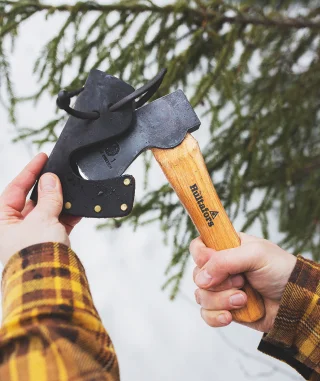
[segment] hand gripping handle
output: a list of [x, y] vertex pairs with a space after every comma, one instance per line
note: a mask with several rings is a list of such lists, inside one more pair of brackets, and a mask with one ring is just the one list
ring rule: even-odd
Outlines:
[[[199, 232], [205, 245], [216, 250], [221, 250], [240, 246], [240, 240], [223, 207], [213, 185], [197, 142], [189, 133], [179, 146], [172, 149], [152, 149], [154, 155], [171, 185], [177, 194]], [[244, 308], [231, 311], [234, 320], [241, 322], [255, 322], [264, 316], [265, 310], [261, 296], [246, 282], [243, 290], [247, 295], [248, 300], [247, 304]]]

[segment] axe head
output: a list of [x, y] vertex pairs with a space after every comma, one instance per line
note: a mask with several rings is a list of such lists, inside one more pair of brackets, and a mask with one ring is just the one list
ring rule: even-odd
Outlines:
[[187, 133], [191, 133], [199, 128], [200, 122], [198, 118], [182, 90], [177, 91], [158, 99], [147, 105], [142, 107], [135, 112], [135, 116], [130, 129], [127, 133], [79, 152], [75, 155], [74, 159], [79, 169], [82, 176], [87, 179], [96, 180], [108, 179], [122, 175], [132, 162], [144, 151], [151, 148], [160, 148], [167, 149], [176, 147], [183, 141]]
[[[150, 148], [160, 148], [167, 149], [176, 147], [183, 141], [187, 133], [192, 132], [199, 128], [200, 122], [198, 118], [183, 92], [178, 90], [149, 104], [141, 106], [149, 99], [159, 86], [165, 74], [165, 70], [140, 89], [136, 90], [124, 81], [97, 70], [92, 70], [83, 89], [71, 92], [61, 91], [56, 104], [71, 114], [56, 144], [42, 173], [52, 172], [58, 175], [62, 184], [64, 203], [63, 213], [85, 217], [101, 218], [126, 216], [132, 211], [135, 188], [135, 179], [129, 175], [123, 175], [127, 168], [140, 153]], [[74, 108], [70, 108], [70, 97], [78, 95]], [[37, 200], [36, 186], [30, 198]], [[134, 101], [138, 96], [142, 96], [138, 102]]]

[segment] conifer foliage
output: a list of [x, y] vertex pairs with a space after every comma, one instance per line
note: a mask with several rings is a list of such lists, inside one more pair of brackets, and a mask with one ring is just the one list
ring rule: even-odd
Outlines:
[[[0, 65], [1, 99], [14, 121], [17, 102], [39, 99], [46, 92], [55, 97], [61, 87], [75, 89], [82, 86], [91, 68], [99, 68], [124, 79], [137, 87], [162, 68], [168, 68], [168, 73], [157, 96], [164, 95], [180, 87], [186, 91], [191, 102], [204, 122], [202, 128], [207, 130], [209, 137], [204, 153], [207, 165], [218, 192], [232, 219], [240, 214], [246, 216], [245, 230], [254, 223], [260, 223], [263, 234], [267, 239], [269, 227], [275, 225], [283, 234], [281, 245], [297, 252], [310, 252], [317, 261], [320, 256], [320, 10], [318, 1], [268, 0], [229, 1], [217, 0], [175, 0], [162, 6], [161, 1], [137, 0], [102, 2], [90, 1], [58, 4], [33, 0], [0, 0]], [[173, 297], [176, 293], [188, 259], [188, 243], [197, 233], [169, 185], [151, 191], [147, 189], [142, 201], [136, 203], [133, 213], [125, 219], [111, 222], [115, 227], [128, 222], [137, 226], [159, 220], [163, 230], [174, 243], [175, 250], [168, 268], [168, 279], [165, 285], [170, 287]], [[39, 13], [49, 18], [61, 13], [64, 18], [55, 35], [44, 47], [34, 66], [34, 72], [38, 82], [38, 91], [21, 100], [16, 98], [10, 74], [10, 52], [18, 35], [23, 33], [25, 21]], [[57, 130], [64, 120], [60, 112], [58, 117], [39, 129], [20, 129], [19, 139], [31, 139], [39, 144], [57, 139]], [[150, 167], [150, 157], [145, 155], [146, 172]], [[75, 68], [76, 74], [70, 77], [70, 67]], [[260, 202], [253, 203], [253, 194]]]

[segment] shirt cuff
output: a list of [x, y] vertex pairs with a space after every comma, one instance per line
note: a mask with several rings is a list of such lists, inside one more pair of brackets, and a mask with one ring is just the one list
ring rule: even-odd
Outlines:
[[258, 348], [261, 351], [271, 356], [284, 361], [298, 371], [305, 379], [312, 380], [318, 379], [320, 372], [320, 304], [319, 300], [320, 294], [320, 265], [314, 262], [298, 256], [296, 265], [290, 277], [283, 294], [278, 312], [273, 326], [269, 333], [265, 334]]
[[68, 247], [60, 243], [54, 243], [50, 242], [34, 245], [26, 248], [15, 254], [8, 262], [3, 272], [2, 283], [2, 291], [3, 325], [8, 321], [12, 322], [16, 318], [21, 318], [24, 314], [28, 314], [35, 308], [44, 312], [70, 314], [77, 308], [88, 312], [98, 318], [98, 315], [93, 304], [84, 268], [74, 252]]

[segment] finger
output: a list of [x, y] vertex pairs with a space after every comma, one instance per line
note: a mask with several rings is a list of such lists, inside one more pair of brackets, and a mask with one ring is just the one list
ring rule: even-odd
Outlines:
[[77, 216], [67, 215], [61, 215], [59, 219], [60, 221], [64, 226], [68, 235], [69, 235], [75, 226], [80, 222], [82, 218]]
[[[229, 277], [224, 281], [220, 284], [209, 288], [210, 289], [207, 290], [216, 292], [218, 291], [222, 291], [230, 289], [239, 289], [243, 287], [245, 283], [245, 278], [241, 275], [234, 275]], [[194, 283], [197, 276], [201, 270], [199, 267], [195, 267], [193, 271], [193, 279]]]
[[202, 268], [208, 261], [211, 257], [214, 252], [215, 252], [213, 249], [207, 248], [199, 236], [198, 238], [194, 239], [190, 244], [190, 252], [192, 256], [194, 261], [199, 268]]
[[26, 197], [28, 193], [36, 181], [48, 158], [46, 154], [41, 153], [36, 156], [31, 161], [21, 172], [6, 188], [0, 198], [0, 205], [2, 209], [8, 207], [14, 210], [21, 212], [25, 205]]
[[[197, 237], [197, 238], [190, 242], [190, 252], [193, 257], [193, 259], [197, 266], [201, 268], [206, 264], [211, 257], [215, 251], [214, 249], [206, 247], [201, 238], [202, 237]], [[251, 235], [250, 235], [240, 232], [238, 234], [241, 241], [241, 245], [249, 242], [260, 240], [264, 240]]]
[[232, 289], [218, 292], [214, 292], [201, 289], [197, 289], [195, 292], [195, 297], [198, 304], [202, 307], [209, 310], [230, 310], [237, 309], [241, 308], [245, 306], [247, 302], [247, 298], [246, 294], [242, 291]]
[[245, 283], [245, 280], [243, 276], [241, 275], [233, 275], [231, 276], [230, 276], [220, 284], [215, 286], [210, 287], [208, 290], [210, 291], [217, 292], [232, 289], [239, 289], [243, 287]]
[[198, 286], [198, 287], [207, 289], [219, 285], [231, 275], [239, 274], [256, 270], [263, 266], [263, 256], [258, 254], [261, 251], [259, 242], [254, 244], [250, 243], [249, 245], [245, 244], [239, 247], [213, 253], [210, 259], [197, 275], [195, 282]]
[[232, 316], [230, 312], [228, 311], [220, 310], [222, 311], [215, 311], [207, 310], [202, 308], [201, 311], [201, 315], [204, 320], [209, 326], [214, 327], [221, 327], [229, 325], [232, 321]]
[[21, 213], [24, 218], [34, 209], [36, 204], [35, 203], [33, 200], [28, 200], [26, 203], [24, 208]]
[[62, 189], [61, 184], [59, 178], [55, 174], [51, 173], [46, 173], [41, 176], [38, 187], [38, 202], [34, 210], [34, 213], [42, 215], [42, 218], [49, 219], [54, 218], [58, 218], [61, 212], [63, 204], [63, 200]]

